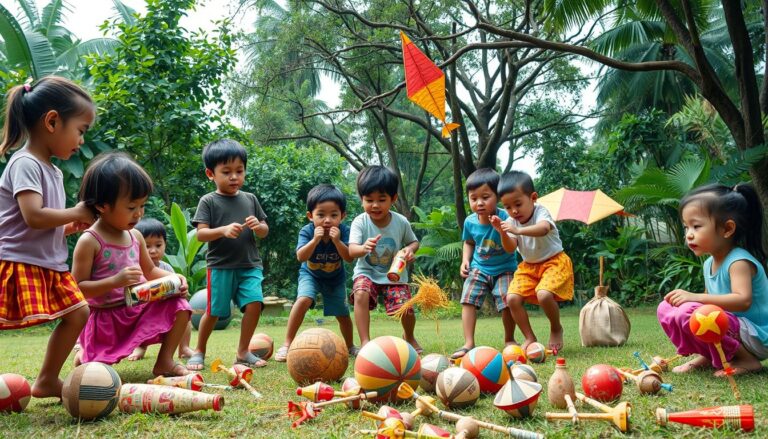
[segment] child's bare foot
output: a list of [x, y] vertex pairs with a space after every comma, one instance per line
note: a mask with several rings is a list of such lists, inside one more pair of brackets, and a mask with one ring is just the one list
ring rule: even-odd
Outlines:
[[706, 367], [710, 364], [709, 360], [705, 357], [701, 356], [697, 356], [697, 357], [681, 365], [674, 367], [672, 370], [673, 373], [688, 373], [692, 371]]
[[31, 393], [34, 398], [48, 398], [52, 397], [61, 398], [63, 382], [57, 378], [54, 380], [41, 380], [39, 376], [31, 388]]
[[194, 349], [193, 351], [189, 346], [182, 348], [179, 349], [179, 353], [178, 357], [181, 359], [188, 359], [195, 353]]
[[521, 346], [522, 350], [525, 351], [526, 351], [527, 347], [532, 343], [537, 342], [537, 338], [535, 336], [531, 338], [525, 338]]
[[[753, 372], [756, 372], [762, 369], [762, 365], [760, 361], [741, 346], [734, 356], [730, 363], [732, 370], [732, 376], [740, 375]], [[713, 375], [717, 377], [723, 377], [727, 375], [724, 370], [718, 370]]]
[[187, 375], [191, 373], [183, 364], [176, 362], [168, 364], [157, 362], [153, 368], [153, 374], [156, 376], [164, 376], [168, 377], [177, 376], [183, 376]]
[[548, 345], [548, 349], [555, 351], [559, 351], [562, 350], [563, 344], [563, 330], [562, 326], [557, 330], [551, 330]]
[[141, 346], [137, 346], [133, 351], [126, 359], [129, 361], [136, 361], [140, 360], [144, 358], [146, 352], [146, 348]]

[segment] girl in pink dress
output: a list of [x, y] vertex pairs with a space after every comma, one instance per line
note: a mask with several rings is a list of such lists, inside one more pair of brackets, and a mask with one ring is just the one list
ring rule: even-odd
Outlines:
[[[174, 362], [173, 355], [182, 337], [192, 310], [187, 301], [179, 297], [132, 306], [125, 306], [124, 287], [172, 274], [156, 267], [150, 257], [143, 236], [133, 228], [144, 214], [144, 205], [153, 188], [150, 176], [127, 155], [122, 153], [108, 153], [95, 158], [83, 177], [79, 199], [98, 213], [98, 221], [80, 237], [74, 251], [72, 273], [90, 306], [91, 314], [79, 340], [82, 347], [77, 362], [97, 361], [108, 364], [116, 363], [129, 356], [136, 347], [162, 343], [152, 372], [156, 375], [184, 375], [190, 373], [183, 365]], [[180, 276], [184, 292], [187, 287], [185, 278]]]

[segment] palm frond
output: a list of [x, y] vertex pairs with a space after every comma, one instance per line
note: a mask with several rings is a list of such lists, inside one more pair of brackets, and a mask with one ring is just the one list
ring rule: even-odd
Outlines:
[[40, 33], [33, 30], [24, 30], [12, 14], [0, 4], [0, 33], [5, 43], [7, 60], [9, 64], [23, 68], [29, 75], [36, 79], [53, 73], [58, 70], [49, 41]]
[[113, 9], [117, 15], [112, 18], [118, 18], [124, 23], [130, 25], [134, 25], [136, 21], [136, 11], [132, 8], [126, 5], [120, 0], [112, 0], [113, 4]]
[[40, 21], [40, 17], [35, 0], [17, 0], [17, 3], [24, 13], [24, 18], [29, 28], [36, 28]]
[[605, 55], [613, 57], [635, 45], [663, 41], [666, 31], [666, 23], [657, 21], [635, 21], [627, 23], [621, 24], [605, 32], [598, 37], [591, 43], [591, 47], [596, 51]]
[[440, 247], [436, 250], [436, 254], [439, 259], [446, 261], [459, 259], [462, 257], [463, 245], [463, 241], [459, 241], [446, 244]]
[[103, 55], [104, 54], [112, 54], [121, 43], [117, 40], [110, 38], [97, 38], [88, 40], [75, 45], [57, 56], [56, 61], [59, 66], [64, 66], [70, 70], [75, 68], [84, 56], [91, 54]]
[[40, 25], [38, 30], [44, 35], [48, 37], [52, 28], [60, 26], [63, 15], [66, 12], [71, 12], [71, 8], [65, 0], [51, 0], [51, 2], [43, 8]]
[[614, 2], [607, 0], [545, 0], [543, 8], [544, 14], [546, 18], [545, 22], [556, 31], [561, 31], [577, 25], [591, 21], [604, 10]]

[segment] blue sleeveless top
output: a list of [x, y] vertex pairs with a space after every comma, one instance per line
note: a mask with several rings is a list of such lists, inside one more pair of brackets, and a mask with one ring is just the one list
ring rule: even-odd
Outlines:
[[709, 257], [704, 263], [704, 277], [706, 289], [709, 294], [723, 295], [731, 293], [731, 281], [729, 271], [730, 266], [736, 261], [745, 260], [751, 263], [756, 269], [756, 273], [752, 278], [752, 302], [749, 310], [732, 313], [738, 317], [745, 318], [753, 325], [757, 337], [762, 341], [763, 345], [768, 346], [768, 280], [764, 267], [749, 252], [742, 248], [736, 247], [730, 251], [716, 273], [712, 273], [713, 258]]

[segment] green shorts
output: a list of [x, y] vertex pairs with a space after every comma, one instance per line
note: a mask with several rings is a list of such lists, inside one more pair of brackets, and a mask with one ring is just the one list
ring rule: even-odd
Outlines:
[[207, 274], [207, 296], [208, 302], [206, 312], [210, 315], [218, 317], [226, 317], [231, 314], [230, 305], [231, 300], [243, 313], [246, 305], [255, 302], [263, 303], [262, 285], [263, 277], [263, 268], [228, 269], [209, 268]]

